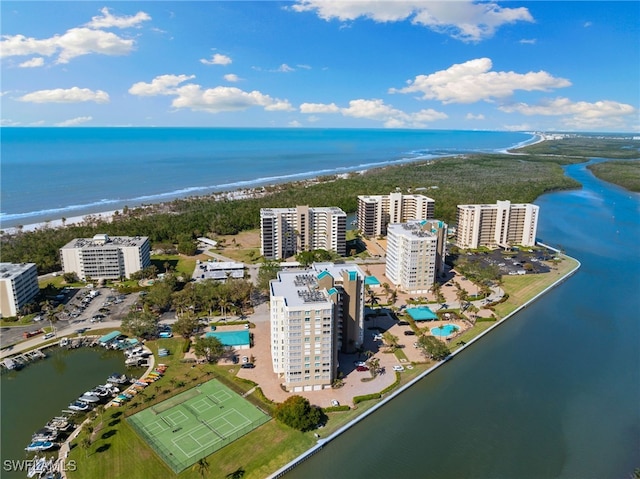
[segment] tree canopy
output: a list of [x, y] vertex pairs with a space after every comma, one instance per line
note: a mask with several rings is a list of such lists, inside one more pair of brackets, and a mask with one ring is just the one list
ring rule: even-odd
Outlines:
[[144, 310], [140, 311], [132, 310], [122, 319], [121, 325], [123, 329], [132, 333], [133, 335], [142, 337], [147, 336], [153, 336], [157, 331], [157, 327], [158, 319], [156, 315], [148, 311]]
[[200, 337], [194, 342], [193, 346], [196, 357], [204, 357], [207, 362], [217, 362], [223, 355], [225, 349], [220, 340], [214, 337]]
[[307, 398], [297, 395], [295, 395], [288, 398], [282, 403], [277, 406], [275, 412], [275, 418], [279, 421], [294, 429], [302, 431], [308, 431], [316, 428], [321, 423], [324, 418], [324, 414], [319, 407], [311, 405]]
[[450, 353], [450, 351], [444, 343], [433, 336], [421, 335], [418, 339], [417, 343], [419, 348], [425, 357], [433, 359], [437, 361], [444, 360]]

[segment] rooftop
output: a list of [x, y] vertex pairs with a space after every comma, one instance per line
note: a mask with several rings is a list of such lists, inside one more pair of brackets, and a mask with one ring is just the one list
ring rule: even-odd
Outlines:
[[77, 238], [71, 241], [64, 246], [63, 249], [71, 248], [102, 247], [109, 247], [118, 246], [127, 247], [140, 246], [148, 241], [148, 237], [140, 236], [135, 236], [131, 237], [127, 236], [117, 236], [111, 237], [106, 234], [100, 234], [95, 236], [92, 238]]
[[21, 274], [35, 266], [35, 263], [0, 263], [0, 278], [7, 279]]

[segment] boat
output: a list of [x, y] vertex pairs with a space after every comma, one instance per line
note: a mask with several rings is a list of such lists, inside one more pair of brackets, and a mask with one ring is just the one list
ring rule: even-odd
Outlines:
[[91, 392], [85, 392], [83, 395], [78, 398], [78, 400], [83, 402], [90, 403], [95, 403], [100, 402], [101, 398]]
[[35, 442], [54, 441], [59, 436], [59, 432], [56, 430], [52, 430], [44, 428], [35, 432], [32, 436], [32, 441]]
[[63, 432], [67, 432], [71, 430], [75, 427], [74, 423], [69, 421], [67, 417], [62, 416], [58, 417], [53, 417], [44, 427], [49, 430]]
[[69, 344], [69, 338], [65, 337], [60, 340], [59, 345], [61, 347], [67, 347]]
[[111, 390], [108, 389], [101, 386], [98, 386], [92, 390], [90, 394], [97, 396], [101, 398], [105, 398], [111, 394]]
[[30, 478], [38, 476], [38, 477], [42, 478], [42, 475], [50, 471], [53, 465], [53, 459], [48, 459], [44, 456], [42, 457], [34, 456], [32, 462], [32, 466], [28, 469], [27, 473], [27, 477]]
[[32, 452], [45, 451], [54, 448], [57, 444], [53, 442], [49, 441], [34, 441], [29, 444], [24, 450], [28, 452]]
[[69, 409], [73, 410], [74, 411], [86, 411], [90, 409], [90, 408], [89, 404], [83, 402], [77, 401], [75, 401], [69, 405]]
[[129, 382], [130, 380], [126, 375], [117, 373], [113, 373], [112, 375], [107, 378], [107, 382], [117, 384], [125, 384]]

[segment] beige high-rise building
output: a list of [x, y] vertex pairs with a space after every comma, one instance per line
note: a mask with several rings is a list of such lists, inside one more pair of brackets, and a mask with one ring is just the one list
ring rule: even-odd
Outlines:
[[444, 261], [446, 253], [446, 239], [447, 225], [441, 221], [433, 220], [429, 221], [423, 220], [397, 224], [388, 225], [386, 261], [385, 274], [390, 282], [409, 293], [426, 293], [432, 287], [438, 276], [444, 272]]
[[346, 213], [338, 207], [318, 207], [298, 206], [294, 208], [263, 208], [260, 212], [261, 238], [261, 255], [267, 259], [284, 259], [295, 255], [301, 251], [307, 250], [324, 249], [328, 251], [333, 251], [342, 256], [346, 255]]
[[35, 298], [39, 292], [38, 278], [36, 265], [32, 263], [12, 264], [14, 263], [0, 263], [0, 316], [4, 318], [17, 316], [21, 308]]
[[394, 223], [403, 223], [413, 220], [426, 220], [434, 218], [435, 201], [427, 196], [395, 192], [388, 195], [358, 195], [357, 226], [364, 236], [373, 237], [387, 234], [387, 225]]
[[457, 214], [456, 245], [461, 248], [469, 248], [473, 249], [483, 246], [491, 248], [500, 247], [506, 247], [518, 245], [527, 246], [534, 246], [536, 242], [537, 223], [539, 214], [539, 206], [531, 204], [512, 204], [508, 201], [499, 201], [495, 204], [458, 205]]
[[99, 234], [91, 238], [81, 238], [72, 240], [60, 250], [63, 269], [65, 273], [71, 272], [76, 273], [79, 278], [84, 279], [89, 277], [93, 279], [113, 279], [128, 278], [131, 274], [150, 266], [150, 243], [148, 237], [110, 237], [106, 234]]
[[282, 379], [284, 387], [289, 391], [308, 391], [329, 388], [337, 376], [338, 352], [353, 353], [364, 343], [364, 285], [365, 275], [357, 265], [325, 263], [313, 263], [311, 270], [281, 271], [277, 279], [270, 282], [270, 315], [272, 363], [274, 372]]

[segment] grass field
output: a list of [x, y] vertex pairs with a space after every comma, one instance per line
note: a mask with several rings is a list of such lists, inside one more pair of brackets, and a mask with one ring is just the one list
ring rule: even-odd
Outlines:
[[206, 457], [268, 421], [269, 417], [247, 401], [215, 380], [211, 380], [146, 409], [128, 418], [131, 425], [169, 466], [176, 473], [188, 468], [200, 459]]
[[523, 304], [541, 292], [559, 279], [563, 277], [579, 265], [574, 259], [563, 256], [563, 260], [558, 264], [557, 269], [553, 269], [548, 273], [532, 275], [512, 276], [503, 276], [503, 282], [502, 287], [509, 295], [508, 300], [496, 306], [495, 310], [499, 318], [503, 318]]

